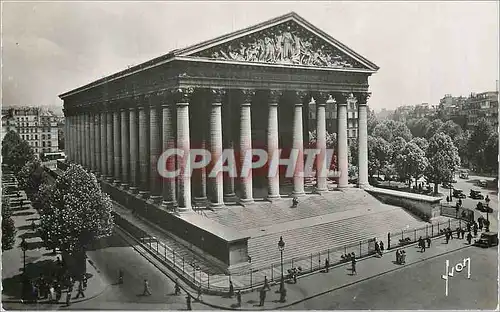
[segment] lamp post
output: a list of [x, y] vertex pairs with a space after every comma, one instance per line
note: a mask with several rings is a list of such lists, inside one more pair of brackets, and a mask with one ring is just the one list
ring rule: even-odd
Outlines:
[[487, 217], [488, 227], [489, 229], [489, 204], [490, 200], [488, 194], [485, 200], [486, 204], [486, 213]]
[[24, 237], [23, 236], [20, 246], [23, 252], [23, 273], [25, 273], [26, 269], [26, 253], [28, 246], [28, 245]]
[[280, 236], [280, 239], [278, 243], [278, 248], [280, 252], [281, 256], [281, 275], [280, 288], [280, 292], [282, 292], [284, 288], [284, 282], [283, 265], [283, 252], [285, 247], [285, 243], [283, 240], [282, 236]]

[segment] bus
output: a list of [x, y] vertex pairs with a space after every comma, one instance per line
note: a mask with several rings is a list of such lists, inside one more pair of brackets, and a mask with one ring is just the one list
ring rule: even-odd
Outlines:
[[50, 161], [61, 160], [65, 160], [66, 156], [64, 152], [44, 152], [41, 157], [41, 161]]

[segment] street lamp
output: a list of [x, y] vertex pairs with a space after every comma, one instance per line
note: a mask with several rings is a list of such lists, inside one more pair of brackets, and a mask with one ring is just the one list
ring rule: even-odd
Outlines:
[[488, 229], [489, 227], [489, 204], [490, 200], [488, 194], [485, 200], [486, 204], [486, 207], [487, 219], [488, 225]]
[[23, 274], [26, 270], [26, 252], [28, 248], [28, 245], [24, 237], [23, 236], [20, 246], [23, 252]]
[[280, 292], [282, 292], [284, 288], [284, 282], [283, 265], [283, 252], [285, 247], [285, 243], [283, 240], [282, 236], [280, 236], [280, 239], [278, 243], [278, 247], [281, 255], [281, 277], [280, 288]]

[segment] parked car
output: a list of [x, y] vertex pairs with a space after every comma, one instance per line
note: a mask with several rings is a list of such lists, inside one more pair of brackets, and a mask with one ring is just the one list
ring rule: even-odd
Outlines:
[[476, 208], [478, 210], [482, 212], [492, 213], [493, 211], [493, 209], [492, 208], [488, 206], [483, 204], [482, 202], [478, 202]]
[[481, 191], [473, 190], [471, 188], [470, 193], [470, 198], [475, 199], [483, 200], [484, 198], [484, 196], [479, 192]]
[[459, 174], [459, 177], [462, 179], [467, 179], [469, 178], [469, 174], [467, 170], [461, 170]]
[[479, 180], [478, 185], [481, 187], [487, 187], [487, 181], [483, 179], [484, 180]]
[[449, 189], [452, 188], [452, 187], [451, 183], [447, 182], [443, 182], [445, 183], [442, 183], [442, 187], [445, 188]]
[[467, 197], [466, 194], [463, 193], [463, 190], [459, 189], [453, 189], [453, 197], [458, 198], [465, 198]]
[[499, 241], [498, 234], [497, 232], [485, 232], [483, 233], [482, 233], [479, 239], [474, 242], [474, 245], [480, 247], [487, 248], [497, 246]]

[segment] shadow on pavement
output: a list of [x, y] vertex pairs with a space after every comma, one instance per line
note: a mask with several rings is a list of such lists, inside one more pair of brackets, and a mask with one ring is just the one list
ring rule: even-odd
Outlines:
[[43, 248], [45, 247], [43, 242], [39, 241], [37, 242], [27, 242], [28, 246], [27, 244], [28, 248], [26, 249], [31, 250]]
[[[52, 272], [55, 272], [56, 265], [53, 260], [44, 260], [27, 264], [26, 267], [25, 277], [29, 279], [33, 279], [38, 278], [42, 274], [48, 277], [52, 275]], [[23, 273], [21, 273], [9, 278], [2, 279], [2, 292], [7, 295], [15, 298], [20, 299], [22, 292], [22, 287]]]
[[24, 233], [18, 236], [21, 238], [28, 239], [30, 239], [40, 237], [40, 234], [37, 232], [26, 232], [28, 233]]
[[41, 219], [37, 217], [35, 218], [28, 218], [27, 221], [36, 221]]
[[13, 213], [12, 216], [25, 216], [34, 214], [34, 212], [30, 211], [26, 212], [21, 212]]
[[20, 230], [32, 230], [32, 226], [30, 225], [23, 225], [21, 226], [17, 226], [17, 229]]

